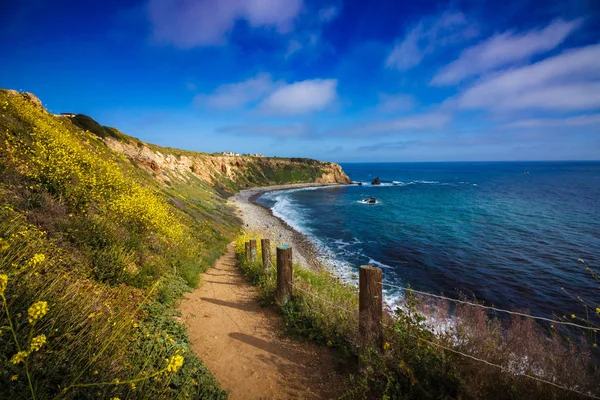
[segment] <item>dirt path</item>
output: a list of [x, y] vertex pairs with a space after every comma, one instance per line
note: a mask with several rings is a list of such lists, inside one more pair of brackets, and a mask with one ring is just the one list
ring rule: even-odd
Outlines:
[[330, 398], [337, 397], [343, 389], [345, 375], [336, 371], [336, 360], [329, 349], [280, 337], [282, 319], [271, 310], [260, 307], [255, 297], [255, 290], [241, 275], [235, 264], [233, 245], [229, 245], [227, 253], [216, 262], [215, 266], [202, 276], [203, 281], [198, 289], [187, 295], [180, 308], [182, 315], [188, 328], [193, 351], [203, 360], [232, 399], [271, 399]]

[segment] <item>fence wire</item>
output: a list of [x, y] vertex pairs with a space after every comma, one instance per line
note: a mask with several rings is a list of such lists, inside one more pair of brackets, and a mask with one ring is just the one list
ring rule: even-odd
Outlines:
[[[471, 355], [412, 334], [408, 333], [408, 335], [418, 340], [469, 359], [479, 362], [483, 364], [497, 368], [504, 372], [509, 373], [516, 376], [520, 376], [570, 392], [575, 393], [593, 399], [600, 400], [600, 397], [574, 389], [525, 373], [516, 373], [503, 366]], [[521, 313], [517, 313], [480, 305], [474, 303], [453, 299], [424, 292], [416, 291], [412, 289], [386, 284], [381, 285], [394, 287], [406, 290], [413, 290], [414, 292], [448, 300], [492, 309], [532, 318], [537, 319], [549, 320], [542, 317], [536, 317]], [[359, 310], [352, 311], [337, 305], [332, 302], [321, 297], [308, 290], [302, 288], [296, 284], [292, 284], [294, 288], [335, 308], [350, 314], [355, 314]], [[386, 328], [393, 329], [389, 324], [383, 324]]]
[[[578, 394], [590, 398], [600, 400], [600, 398], [592, 394], [579, 391], [535, 376], [524, 373], [515, 373], [506, 367], [488, 361], [459, 351], [412, 334], [408, 333], [409, 336], [433, 346], [446, 350], [459, 355], [490, 366], [498, 368], [504, 372], [517, 376], [521, 376], [546, 384], [553, 386], [560, 389]], [[394, 329], [390, 325], [384, 324], [387, 328]]]
[[380, 282], [381, 286], [391, 287], [408, 291], [411, 291], [422, 295], [446, 300], [457, 303], [478, 307], [495, 311], [534, 319], [562, 325], [571, 326], [586, 330], [597, 332], [599, 331], [599, 327], [587, 326], [575, 323], [537, 316], [535, 316], [519, 312], [511, 311], [491, 306], [488, 306], [472, 302], [452, 298], [421, 291], [406, 287], [399, 286], [386, 283]]

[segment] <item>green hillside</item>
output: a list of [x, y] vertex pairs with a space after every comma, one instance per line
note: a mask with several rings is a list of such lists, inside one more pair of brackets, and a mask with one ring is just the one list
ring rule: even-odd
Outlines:
[[225, 394], [198, 358], [191, 353], [185, 328], [175, 320], [174, 301], [197, 283], [199, 274], [212, 264], [239, 230], [240, 222], [226, 203], [226, 196], [244, 187], [276, 183], [348, 180], [336, 164], [300, 159], [278, 159], [254, 157], [220, 157], [153, 146], [101, 125], [88, 116], [60, 117], [48, 113], [32, 98], [13, 91], [0, 90], [0, 289], [2, 304], [0, 310], [0, 398], [95, 398], [224, 398]]

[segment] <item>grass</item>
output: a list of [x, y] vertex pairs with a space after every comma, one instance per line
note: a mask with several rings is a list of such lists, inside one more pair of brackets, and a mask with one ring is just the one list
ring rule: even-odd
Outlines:
[[[327, 272], [319, 272], [294, 266], [294, 289], [292, 299], [281, 309], [275, 303], [276, 271], [264, 272], [260, 261], [252, 262], [245, 260], [244, 242], [252, 237], [260, 238], [259, 232], [241, 234], [235, 243], [238, 265], [251, 282], [258, 286], [260, 299], [264, 305], [276, 308], [284, 318], [288, 334], [307, 338], [320, 344], [337, 348], [349, 356], [360, 360], [361, 372], [351, 377], [346, 399], [419, 399], [442, 398], [484, 399], [578, 399], [586, 396], [521, 376], [527, 374], [584, 393], [599, 395], [600, 375], [595, 360], [597, 347], [583, 340], [564, 335], [555, 328], [545, 328], [526, 318], [500, 319], [478, 307], [463, 305], [450, 309], [449, 305], [440, 301], [432, 301], [407, 291], [402, 307], [384, 316], [383, 349], [361, 348], [358, 333], [358, 294], [356, 289], [342, 284]], [[454, 324], [445, 331], [436, 333], [431, 318], [450, 319], [451, 311]], [[457, 351], [502, 366], [500, 368], [457, 354]]]

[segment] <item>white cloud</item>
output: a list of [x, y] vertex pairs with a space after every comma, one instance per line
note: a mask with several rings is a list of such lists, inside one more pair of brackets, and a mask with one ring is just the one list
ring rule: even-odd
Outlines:
[[219, 87], [212, 93], [208, 95], [199, 94], [194, 97], [194, 104], [205, 106], [209, 108], [225, 110], [230, 109], [237, 109], [242, 108], [252, 103], [257, 102], [275, 89], [276, 85], [272, 80], [270, 75], [265, 73], [260, 73], [257, 76], [242, 82], [230, 84], [226, 84]]
[[457, 12], [447, 12], [437, 17], [427, 17], [421, 20], [410, 30], [405, 35], [402, 40], [398, 40], [386, 60], [386, 67], [393, 68], [403, 71], [409, 70], [419, 64], [426, 55], [432, 53], [439, 48], [461, 42], [477, 36], [478, 32], [476, 26], [468, 22], [464, 14]]
[[289, 115], [304, 114], [325, 109], [333, 104], [337, 98], [337, 80], [333, 79], [317, 79], [313, 80], [307, 80], [281, 86], [268, 96], [257, 108], [266, 114]]
[[419, 131], [438, 130], [446, 126], [451, 120], [451, 115], [437, 111], [427, 113], [410, 115], [404, 117], [387, 120], [374, 121], [356, 125], [345, 129], [336, 130], [338, 136], [358, 136], [381, 135], [391, 134], [408, 131]]
[[247, 124], [226, 126], [217, 129], [217, 132], [221, 133], [246, 136], [246, 135], [265, 136], [271, 136], [283, 138], [303, 138], [312, 137], [316, 132], [312, 125], [305, 123], [295, 123], [291, 124], [272, 125], [266, 124]]
[[567, 51], [534, 64], [501, 72], [479, 82], [460, 94], [451, 103], [459, 108], [466, 109], [488, 109], [497, 111], [520, 110], [540, 110], [565, 111], [586, 110], [600, 108], [600, 45], [593, 45]]
[[267, 26], [276, 28], [280, 32], [287, 32], [292, 28], [294, 20], [303, 7], [303, 0], [196, 0], [192, 1], [182, 0], [149, 0], [148, 7], [148, 12], [153, 31], [153, 36], [158, 41], [171, 44], [181, 48], [191, 48], [200, 46], [224, 44], [227, 35], [233, 28], [237, 20], [246, 20], [251, 27]]
[[387, 94], [381, 93], [379, 96], [380, 99], [377, 108], [378, 111], [384, 113], [389, 113], [409, 111], [415, 107], [416, 103], [414, 99], [411, 95], [405, 94]]
[[331, 21], [337, 17], [339, 13], [339, 9], [337, 7], [333, 6], [329, 6], [324, 8], [319, 11], [318, 16], [318, 17], [321, 22], [326, 23]]
[[476, 75], [516, 62], [526, 60], [534, 55], [543, 53], [553, 49], [564, 41], [566, 37], [582, 25], [582, 19], [567, 21], [557, 19], [543, 29], [537, 29], [518, 34], [507, 32], [495, 35], [476, 45], [462, 51], [459, 58], [442, 69], [432, 80], [432, 85], [448, 85], [455, 84], [471, 76]]
[[582, 115], [564, 118], [541, 118], [522, 120], [500, 126], [502, 128], [550, 128], [573, 127], [596, 126], [600, 126], [600, 114], [589, 114], [587, 115]]

